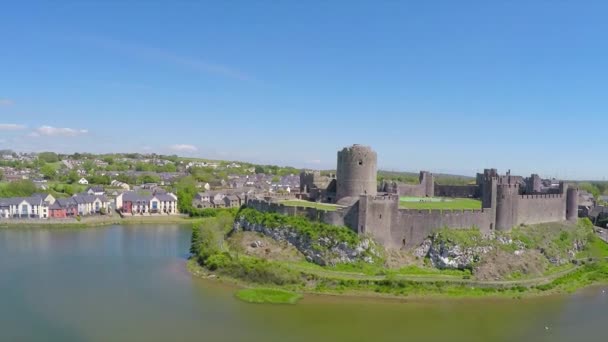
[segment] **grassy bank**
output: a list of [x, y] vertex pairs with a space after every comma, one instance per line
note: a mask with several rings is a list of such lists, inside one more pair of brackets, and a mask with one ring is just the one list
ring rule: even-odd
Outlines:
[[248, 288], [237, 291], [236, 296], [240, 299], [246, 302], [253, 303], [260, 303], [283, 304], [295, 304], [302, 296], [296, 293], [278, 289], [270, 288]]
[[[578, 253], [578, 265], [568, 264], [547, 268], [541, 273], [534, 276], [513, 273], [508, 277], [497, 280], [479, 280], [471, 270], [441, 270], [425, 266], [421, 263], [389, 268], [385, 264], [364, 262], [331, 266], [321, 266], [305, 261], [289, 261], [269, 257], [275, 249], [266, 239], [263, 247], [256, 247], [256, 256], [248, 252], [248, 241], [256, 241], [263, 238], [252, 233], [251, 240], [244, 240], [239, 236], [240, 249], [233, 243], [229, 234], [233, 217], [223, 215], [223, 217], [210, 218], [193, 228], [193, 234], [191, 251], [193, 258], [189, 263], [189, 269], [193, 274], [225, 280], [249, 288], [278, 289], [293, 293], [307, 293], [337, 295], [406, 297], [411, 298], [469, 298], [492, 297], [518, 298], [571, 292], [593, 284], [608, 283], [608, 261], [604, 259], [608, 252], [608, 244], [588, 234], [589, 230], [586, 223], [579, 225], [570, 225], [561, 232], [561, 226], [549, 227], [522, 227], [514, 231], [514, 235], [537, 248], [541, 248], [556, 256], [562, 255], [565, 247], [582, 238], [589, 239], [585, 249]], [[440, 237], [466, 246], [478, 243], [482, 236], [472, 231], [446, 232]], [[278, 227], [280, 218], [248, 213], [252, 221]], [[247, 291], [248, 301], [273, 302], [273, 297], [263, 292]], [[513, 243], [495, 245], [496, 252], [513, 254]], [[345, 243], [352, 243], [350, 233], [334, 231], [331, 236], [343, 238]], [[317, 235], [315, 230], [305, 225], [296, 229], [303, 234]], [[300, 221], [289, 221], [289, 226], [293, 228]]]

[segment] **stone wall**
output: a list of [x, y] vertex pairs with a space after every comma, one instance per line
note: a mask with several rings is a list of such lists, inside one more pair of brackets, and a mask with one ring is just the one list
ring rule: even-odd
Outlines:
[[481, 196], [480, 187], [477, 185], [445, 185], [435, 184], [434, 193], [434, 197], [443, 197], [466, 198], [480, 198]]
[[383, 191], [396, 194], [400, 196], [413, 197], [430, 197], [434, 196], [435, 191], [435, 186], [434, 177], [432, 173], [425, 171], [421, 171], [419, 175], [419, 184], [402, 184], [390, 183], [385, 185]]
[[398, 217], [397, 213], [399, 200], [397, 196], [393, 195], [387, 196], [361, 196], [359, 200], [359, 205], [358, 225], [357, 230], [359, 234], [370, 235], [378, 242], [387, 247], [391, 246], [391, 230]]
[[246, 203], [247, 206], [262, 212], [269, 212], [292, 216], [303, 216], [310, 220], [317, 221], [333, 225], [342, 226], [346, 225], [350, 227], [353, 226], [345, 224], [345, 219], [353, 222], [352, 216], [357, 214], [356, 212], [359, 208], [345, 208], [334, 211], [328, 211], [314, 208], [294, 206], [288, 206], [278, 203], [265, 200], [255, 199], [248, 199]]
[[494, 219], [494, 213], [492, 209], [467, 210], [427, 210], [405, 209], [399, 209], [397, 220], [391, 230], [391, 248], [397, 248], [406, 247], [408, 248], [417, 246], [424, 241], [424, 239], [434, 232], [442, 228], [463, 229], [468, 229], [475, 227], [484, 233], [488, 233], [493, 229]]
[[359, 225], [357, 231], [361, 234], [371, 235], [377, 241], [387, 247], [391, 248], [414, 247], [423, 242], [425, 238], [435, 231], [442, 228], [451, 228], [456, 229], [478, 227], [482, 232], [487, 233], [494, 228], [495, 217], [494, 210], [489, 208], [476, 210], [433, 210], [399, 209], [398, 204], [398, 196], [361, 196], [359, 203]]
[[561, 221], [566, 220], [566, 202], [564, 194], [539, 194], [537, 195], [519, 195], [517, 199], [518, 200], [517, 211], [517, 224], [535, 224], [539, 223]]

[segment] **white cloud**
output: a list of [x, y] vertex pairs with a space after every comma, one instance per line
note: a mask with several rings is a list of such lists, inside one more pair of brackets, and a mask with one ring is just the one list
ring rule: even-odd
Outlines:
[[169, 147], [171, 150], [181, 152], [194, 152], [198, 150], [198, 149], [196, 146], [187, 144], [174, 144]]
[[85, 134], [89, 133], [87, 129], [60, 128], [49, 126], [41, 126], [28, 136], [54, 136], [71, 137]]
[[0, 131], [9, 131], [22, 130], [28, 128], [24, 125], [16, 124], [0, 124]]
[[15, 103], [12, 100], [8, 99], [4, 99], [0, 98], [0, 106], [9, 106], [13, 104]]

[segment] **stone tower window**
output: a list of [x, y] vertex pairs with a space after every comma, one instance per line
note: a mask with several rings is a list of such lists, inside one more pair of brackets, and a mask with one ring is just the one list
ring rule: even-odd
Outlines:
[[363, 161], [361, 160], [359, 160], [358, 163], [358, 165], [363, 165]]

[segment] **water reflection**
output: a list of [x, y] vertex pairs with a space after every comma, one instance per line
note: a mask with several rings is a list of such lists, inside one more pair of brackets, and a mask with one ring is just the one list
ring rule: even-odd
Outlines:
[[570, 296], [517, 300], [434, 300], [426, 301], [405, 299], [401, 301], [319, 296], [309, 296], [296, 306], [251, 305], [235, 300], [232, 288], [216, 281], [207, 281], [191, 277], [185, 270], [184, 256], [188, 249], [190, 234], [189, 226], [138, 226], [85, 229], [0, 229], [0, 341], [26, 340], [31, 341], [163, 341], [186, 340], [227, 341], [446, 341], [600, 341], [604, 335], [608, 297], [599, 287]]

